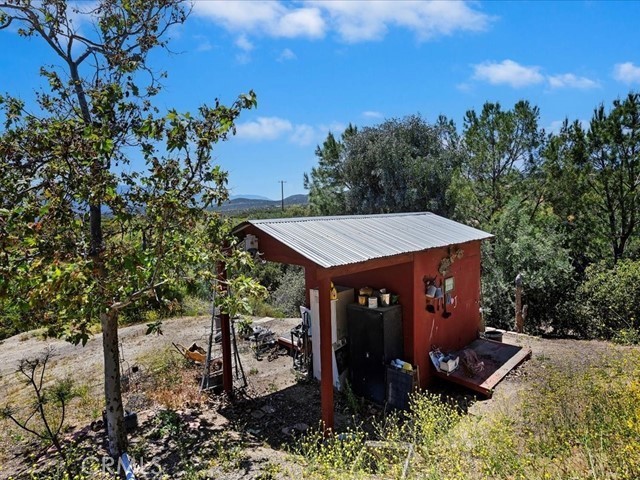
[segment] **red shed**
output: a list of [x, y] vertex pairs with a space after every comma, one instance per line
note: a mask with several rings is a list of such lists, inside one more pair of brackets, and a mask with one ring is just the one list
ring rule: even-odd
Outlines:
[[241, 238], [249, 234], [256, 237], [258, 250], [264, 260], [304, 266], [308, 302], [310, 289], [319, 289], [319, 333], [314, 331], [313, 342], [320, 341], [322, 419], [327, 427], [333, 427], [333, 360], [331, 322], [331, 284], [354, 288], [356, 292], [365, 285], [377, 289], [384, 289], [398, 296], [402, 314], [402, 336], [405, 360], [419, 367], [421, 387], [427, 386], [436, 372], [430, 364], [429, 352], [436, 346], [445, 351], [459, 350], [478, 338], [480, 327], [480, 243], [493, 236], [487, 233], [428, 212], [411, 213], [251, 220], [243, 223], [234, 230]]

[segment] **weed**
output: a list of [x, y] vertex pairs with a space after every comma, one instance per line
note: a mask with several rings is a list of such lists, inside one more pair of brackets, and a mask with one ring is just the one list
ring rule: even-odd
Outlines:
[[175, 437], [180, 433], [181, 425], [181, 420], [178, 414], [172, 410], [161, 410], [154, 419], [155, 427], [149, 438], [155, 440], [167, 437]]
[[185, 316], [199, 316], [210, 315], [211, 311], [211, 302], [202, 299], [194, 296], [188, 295], [183, 299], [182, 304], [182, 309], [181, 314]]
[[612, 340], [615, 343], [623, 345], [633, 345], [640, 344], [640, 329], [630, 328], [623, 328], [615, 333]]
[[244, 453], [244, 445], [240, 443], [233, 444], [228, 437], [224, 436], [221, 438], [217, 438], [214, 443], [212, 450], [213, 450], [214, 458], [210, 460], [210, 466], [218, 466], [225, 472], [240, 469], [245, 461], [246, 462], [248, 457]]
[[245, 338], [253, 333], [253, 321], [251, 317], [243, 316], [236, 320], [237, 331], [239, 336]]
[[276, 480], [277, 476], [282, 470], [281, 465], [271, 462], [267, 462], [263, 467], [260, 472], [256, 479], [257, 480]]
[[353, 391], [349, 381], [346, 379], [343, 391], [344, 398], [350, 411], [354, 415], [359, 415], [361, 411], [363, 406], [363, 402], [361, 398], [356, 396]]
[[256, 367], [252, 367], [249, 371], [248, 374], [251, 375], [256, 375], [260, 372], [259, 371]]
[[194, 404], [200, 402], [200, 393], [197, 387], [196, 377], [197, 372], [187, 360], [168, 348], [137, 357], [136, 361], [146, 373], [144, 387], [150, 400], [166, 408], [171, 409], [179, 408], [187, 402]]

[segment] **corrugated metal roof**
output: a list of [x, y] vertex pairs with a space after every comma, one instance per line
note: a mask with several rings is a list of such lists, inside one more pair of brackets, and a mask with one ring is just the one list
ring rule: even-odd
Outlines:
[[250, 220], [238, 226], [235, 230], [237, 234], [250, 224], [286, 245], [317, 265], [327, 268], [361, 262], [374, 259], [490, 238], [491, 234], [479, 230], [428, 212], [391, 214], [290, 218], [278, 219]]

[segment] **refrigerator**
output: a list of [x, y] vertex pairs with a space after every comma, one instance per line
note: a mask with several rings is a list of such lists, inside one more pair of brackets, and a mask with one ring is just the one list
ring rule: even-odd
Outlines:
[[[354, 288], [335, 286], [337, 293], [337, 299], [331, 301], [331, 330], [332, 348], [333, 382], [336, 389], [341, 390], [343, 384], [348, 377], [348, 356], [347, 333], [347, 305], [354, 303]], [[311, 331], [313, 375], [315, 379], [321, 380], [320, 342], [319, 295], [318, 289], [310, 289]]]
[[352, 388], [354, 393], [380, 404], [384, 403], [386, 390], [386, 368], [392, 360], [398, 358], [403, 359], [403, 343], [402, 310], [401, 305], [377, 308], [369, 308], [356, 304], [348, 305], [347, 312], [349, 344], [350, 378]]

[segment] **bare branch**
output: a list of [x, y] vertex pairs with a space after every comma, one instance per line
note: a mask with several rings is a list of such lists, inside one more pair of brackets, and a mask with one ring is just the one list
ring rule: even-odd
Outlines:
[[168, 279], [163, 281], [149, 286], [137, 291], [128, 297], [126, 300], [112, 304], [110, 308], [113, 310], [120, 310], [133, 303], [142, 297], [147, 292], [154, 290], [159, 287], [167, 283]]

